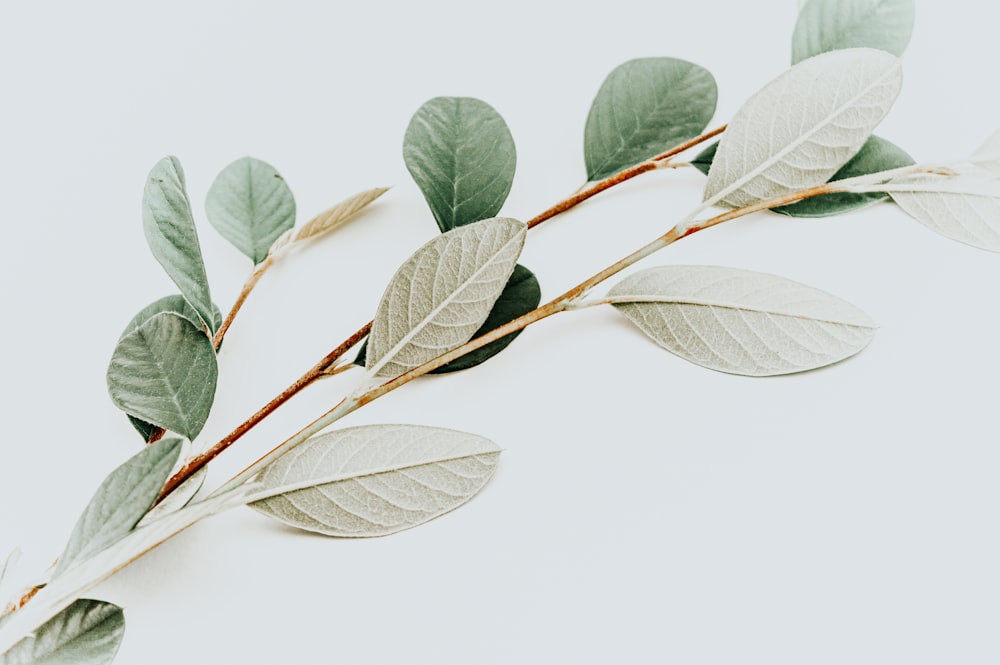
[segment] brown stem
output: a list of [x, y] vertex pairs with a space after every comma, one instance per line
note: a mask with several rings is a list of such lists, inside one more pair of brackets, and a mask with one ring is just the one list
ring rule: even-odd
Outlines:
[[[333, 366], [339, 358], [368, 334], [373, 322], [369, 322], [279, 395], [221, 440], [206, 451], [189, 462], [169, 480], [162, 491], [158, 501], [160, 501], [188, 478], [208, 463], [290, 398], [320, 378], [342, 371]], [[567, 210], [601, 192], [645, 172], [663, 167], [671, 158], [725, 131], [724, 125], [677, 146], [648, 160], [597, 183], [568, 198], [529, 221], [526, 225], [531, 228]], [[253, 273], [216, 336], [216, 346], [260, 276], [274, 261], [269, 256]]]
[[692, 139], [656, 156], [582, 189], [572, 196], [560, 202], [528, 221], [527, 226], [531, 228], [575, 206], [601, 192], [643, 173], [659, 168], [663, 168], [671, 158], [726, 131], [726, 124]]
[[261, 263], [256, 266], [251, 274], [244, 284], [241, 291], [229, 312], [216, 332], [212, 340], [214, 348], [217, 350], [220, 346], [226, 333], [257, 283], [263, 275], [274, 263], [274, 256], [268, 255]]
[[182, 483], [220, 454], [275, 410], [299, 392], [321, 378], [330, 374], [336, 361], [367, 335], [371, 327], [370, 322], [357, 331], [287, 388], [213, 446], [188, 462], [168, 480], [157, 499], [157, 503], [161, 501]]

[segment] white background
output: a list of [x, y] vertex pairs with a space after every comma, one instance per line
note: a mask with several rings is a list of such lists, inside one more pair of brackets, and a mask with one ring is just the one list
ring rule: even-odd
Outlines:
[[[202, 523], [140, 560], [90, 594], [125, 607], [128, 628], [117, 663], [682, 663], [686, 664], [993, 663], [1000, 661], [997, 399], [1000, 257], [941, 238], [887, 204], [848, 216], [814, 221], [761, 215], [691, 237], [644, 264], [718, 264], [776, 273], [830, 291], [862, 307], [881, 325], [875, 342], [858, 357], [818, 372], [773, 379], [738, 378], [695, 367], [660, 350], [613, 312], [595, 309], [561, 315], [531, 328], [500, 357], [470, 372], [418, 381], [342, 423], [408, 422], [466, 430], [489, 436], [505, 448], [496, 478], [468, 505], [420, 528], [379, 540], [339, 541], [298, 533], [243, 508]], [[394, 187], [366, 216], [268, 273], [226, 338], [216, 407], [200, 441], [213, 443], [368, 319], [395, 266], [438, 230], [401, 160], [401, 136], [414, 109], [434, 95], [480, 96], [504, 115], [518, 144], [518, 174], [503, 214], [527, 219], [573, 191], [583, 181], [582, 132], [589, 104], [608, 71], [631, 57], [670, 55], [709, 67], [721, 87], [716, 125], [726, 121], [748, 96], [788, 66], [795, 2], [617, 2], [597, 4], [426, 2], [413, 3], [177, 2], [6, 3], [0, 11], [0, 167], [3, 433], [0, 451], [0, 556], [20, 544], [25, 578], [39, 571], [60, 551], [77, 516], [104, 475], [139, 448], [139, 439], [106, 396], [104, 372], [118, 333], [136, 310], [175, 289], [144, 246], [139, 209], [146, 172], [163, 155], [176, 154], [185, 166], [215, 300], [227, 309], [250, 265], [205, 223], [202, 201], [217, 171], [247, 153], [279, 167], [296, 195], [300, 222], [355, 192], [383, 184]], [[996, 10], [979, 0], [918, 1], [917, 27], [905, 60], [905, 90], [878, 132], [923, 161], [962, 157], [998, 127]], [[651, 173], [532, 231], [522, 258], [551, 297], [660, 233], [700, 200], [701, 175], [680, 171]], [[304, 393], [216, 463], [215, 484], [322, 412], [355, 383], [351, 372]]]

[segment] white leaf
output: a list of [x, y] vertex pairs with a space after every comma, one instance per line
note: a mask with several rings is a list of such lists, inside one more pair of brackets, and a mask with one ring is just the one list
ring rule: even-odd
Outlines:
[[511, 275], [523, 245], [527, 226], [521, 222], [507, 218], [494, 218], [456, 228], [436, 237], [422, 247], [403, 264], [391, 280], [377, 309], [368, 342], [366, 365], [370, 375], [388, 377], [397, 376], [466, 342], [484, 322]]
[[978, 177], [969, 173], [948, 177], [930, 175], [889, 182], [879, 188], [883, 191], [887, 191], [902, 210], [918, 221], [945, 237], [986, 250], [1000, 252], [1000, 181], [983, 173]]
[[833, 363], [857, 353], [871, 341], [876, 327], [866, 314], [852, 305], [823, 291], [772, 275], [731, 268], [707, 266], [666, 266], [641, 271], [629, 276], [609, 291], [609, 300], [647, 335], [666, 349], [692, 362], [719, 371], [752, 376], [778, 375], [808, 370]]
[[709, 172], [705, 193], [706, 205], [720, 204], [735, 208], [824, 183], [859, 150], [890, 108], [900, 90], [902, 78], [900, 60], [886, 52], [859, 47], [826, 53], [801, 62], [756, 93], [735, 115], [720, 143]]
[[418, 525], [460, 506], [478, 492], [493, 475], [501, 449], [488, 439], [472, 434], [444, 429], [411, 425], [374, 425], [349, 428], [314, 437], [284, 455], [263, 470], [257, 481], [265, 488], [253, 497], [266, 496], [249, 505], [259, 511], [296, 527], [333, 536], [362, 537], [386, 535]]

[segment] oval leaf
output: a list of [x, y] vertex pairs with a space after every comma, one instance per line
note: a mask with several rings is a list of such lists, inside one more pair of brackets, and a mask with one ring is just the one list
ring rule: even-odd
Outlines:
[[181, 439], [170, 438], [160, 440], [144, 448], [108, 475], [100, 486], [77, 522], [55, 571], [56, 575], [71, 568], [75, 564], [101, 551], [130, 532], [151, 507], [178, 460], [182, 447]]
[[211, 409], [218, 375], [216, 354], [211, 341], [186, 319], [171, 312], [164, 312], [154, 316], [118, 341], [107, 372], [108, 392], [116, 406], [131, 415], [162, 428], [173, 431], [193, 440], [202, 429]]
[[[540, 286], [534, 274], [522, 265], [518, 264], [482, 326], [469, 339], [475, 338], [487, 333], [537, 308], [541, 298]], [[501, 338], [428, 373], [441, 374], [470, 368], [479, 365], [503, 350], [524, 330], [522, 329]], [[366, 365], [367, 339], [359, 349], [353, 364], [363, 367]]]
[[389, 188], [375, 188], [357, 194], [343, 201], [319, 214], [304, 225], [292, 235], [286, 236], [287, 240], [283, 243], [280, 241], [275, 244], [275, 249], [282, 244], [291, 244], [322, 236], [335, 230], [358, 214], [371, 203], [387, 192]]
[[221, 171], [209, 189], [206, 201], [206, 211], [209, 221], [222, 236], [257, 264], [266, 258], [273, 243], [282, 234], [294, 226], [296, 210], [294, 197], [283, 177], [269, 163], [250, 157], [245, 157], [230, 164]]
[[[149, 304], [137, 313], [121, 333], [120, 338], [134, 331], [142, 324], [157, 314], [165, 312], [171, 312], [189, 320], [195, 327], [200, 327], [201, 318], [184, 297], [178, 294], [163, 297]], [[213, 316], [212, 321], [214, 330], [222, 324], [222, 314], [218, 307], [213, 303], [212, 308]]]
[[637, 272], [616, 285], [608, 294], [612, 304], [651, 338], [669, 351], [699, 365], [724, 372], [752, 376], [769, 376], [804, 371], [833, 363], [857, 353], [871, 341], [876, 328], [867, 315], [852, 305], [825, 292], [776, 276], [731, 268], [704, 266], [666, 266]]
[[379, 304], [368, 340], [366, 367], [372, 376], [394, 377], [465, 343], [482, 326], [511, 275], [525, 240], [526, 224], [510, 218], [495, 218], [454, 229], [435, 238], [423, 246], [402, 265], [390, 282]]
[[109, 603], [80, 598], [0, 656], [0, 665], [106, 665], [112, 662], [118, 650], [124, 635], [124, 614], [122, 608]]
[[511, 188], [516, 164], [516, 153], [513, 139], [503, 118], [489, 105], [479, 99], [463, 97], [436, 97], [420, 107], [411, 120], [404, 136], [403, 155], [407, 168], [422, 192], [441, 230], [445, 231], [493, 216], [500, 210]]
[[886, 187], [894, 201], [910, 216], [943, 236], [979, 248], [1000, 253], [1000, 183], [990, 178], [967, 176], [942, 177], [938, 176], [908, 178], [901, 182], [889, 182]]
[[206, 328], [210, 329], [213, 321], [212, 305], [207, 278], [189, 201], [185, 189], [184, 174], [176, 157], [166, 157], [156, 164], [149, 174], [143, 196], [143, 225], [147, 242], [155, 258], [162, 266], [197, 313]]
[[874, 128], [887, 113], [899, 92], [902, 79], [899, 59], [885, 52], [871, 49], [850, 49], [823, 54], [800, 63], [755, 94], [735, 115], [720, 143], [709, 172], [705, 195], [706, 204], [719, 204], [735, 208], [824, 183], [858, 152]]
[[409, 425], [372, 425], [344, 429], [313, 438], [284, 455], [263, 470], [259, 478], [266, 498], [250, 504], [256, 510], [296, 527], [332, 536], [353, 537], [383, 536], [416, 526], [458, 507], [475, 495], [493, 475], [501, 449], [490, 440], [476, 435], [444, 429]]
[[792, 64], [825, 52], [855, 47], [868, 47], [883, 50], [901, 57], [909, 42], [913, 31], [915, 12], [915, 0], [810, 0], [800, 11], [793, 34], [792, 47]]
[[586, 122], [584, 148], [588, 180], [592, 181], [606, 178], [626, 168], [644, 161], [699, 135], [714, 116], [717, 99], [717, 86], [712, 74], [702, 67], [680, 59], [662, 57], [630, 60], [614, 69], [604, 81], [592, 105]]
[[[831, 182], [890, 170], [914, 164], [914, 160], [904, 151], [889, 141], [876, 136], [871, 136], [858, 153], [830, 178]], [[796, 217], [814, 218], [839, 214], [869, 206], [888, 197], [884, 192], [867, 192], [865, 193], [839, 193], [822, 195], [803, 200], [790, 205], [773, 208], [774, 212]]]

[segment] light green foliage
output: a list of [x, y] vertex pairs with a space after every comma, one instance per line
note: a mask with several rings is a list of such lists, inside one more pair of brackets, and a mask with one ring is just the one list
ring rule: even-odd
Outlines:
[[333, 536], [365, 537], [386, 535], [419, 525], [465, 503], [481, 489], [493, 475], [501, 449], [492, 441], [476, 435], [444, 429], [411, 425], [372, 425], [344, 429], [310, 439], [265, 468], [259, 479], [266, 497], [250, 505], [257, 510], [298, 528]]
[[154, 316], [120, 339], [112, 355], [107, 374], [107, 382], [110, 396], [115, 405], [130, 415], [193, 440], [202, 429], [213, 403], [218, 371], [215, 351], [210, 340], [187, 319], [173, 312], [163, 312]]
[[813, 56], [834, 50], [858, 47], [869, 47], [883, 50], [898, 56], [903, 54], [911, 38], [915, 15], [915, 0], [809, 0], [801, 9], [794, 30], [792, 42], [792, 63], [794, 64]]
[[110, 603], [87, 599], [79, 599], [0, 656], [0, 665], [106, 665], [114, 659], [124, 635], [125, 624], [123, 609]]
[[584, 151], [588, 180], [594, 181], [606, 178], [628, 167], [646, 160], [702, 133], [715, 113], [717, 94], [716, 83], [710, 72], [700, 66], [680, 59], [662, 57], [631, 60], [615, 68], [608, 76], [599, 90], [588, 115], [585, 130]]
[[366, 366], [371, 375], [387, 377], [396, 376], [463, 344], [482, 326], [511, 275], [525, 239], [526, 225], [510, 218], [494, 218], [454, 229], [435, 238], [416, 251], [399, 269], [391, 280], [379, 304], [368, 340]]
[[513, 139], [503, 118], [489, 105], [479, 99], [463, 97], [437, 97], [427, 102], [414, 114], [404, 136], [403, 155], [407, 168], [422, 192], [441, 230], [445, 231], [497, 215], [510, 190], [516, 166], [516, 153]]
[[283, 177], [269, 163], [250, 157], [245, 157], [231, 163], [219, 173], [209, 190], [206, 201], [206, 211], [209, 221], [219, 233], [256, 264], [265, 259], [273, 243], [280, 235], [294, 226], [296, 211], [294, 197]]
[[704, 197], [707, 203], [736, 208], [824, 183], [857, 153], [895, 101], [903, 81], [899, 58], [874, 49], [848, 49], [824, 54], [798, 64], [754, 94], [735, 115], [721, 141], [709, 171]]
[[142, 210], [144, 232], [151, 251], [198, 315], [207, 330], [212, 330], [213, 308], [204, 264], [189, 201], [185, 189], [184, 175], [179, 162], [175, 157], [165, 157], [154, 166], [148, 177], [144, 192]]
[[109, 474], [102, 483], [78, 520], [56, 569], [56, 574], [71, 569], [73, 565], [101, 551], [129, 533], [153, 504], [179, 457], [182, 447], [181, 439], [165, 438], [147, 446]]
[[776, 276], [737, 269], [711, 266], [666, 266], [640, 271], [624, 279], [608, 292], [612, 304], [648, 336], [669, 351], [699, 365], [724, 372], [752, 376], [769, 376], [804, 371], [833, 363], [857, 353], [871, 341], [876, 328], [867, 315], [856, 307], [825, 292]]

